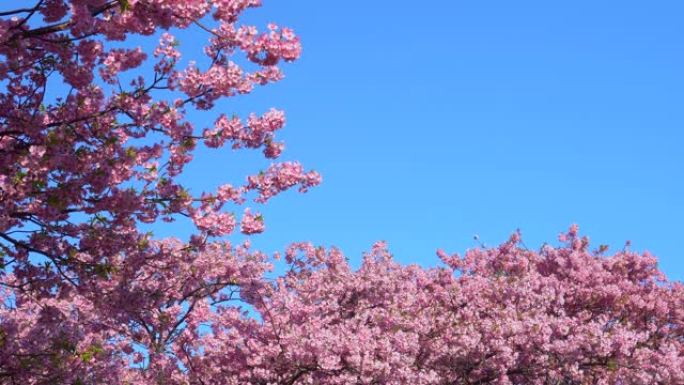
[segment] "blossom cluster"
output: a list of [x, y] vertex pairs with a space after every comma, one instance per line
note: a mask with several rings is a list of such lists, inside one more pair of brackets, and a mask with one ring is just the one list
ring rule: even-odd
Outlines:
[[[256, 204], [295, 186], [303, 191], [319, 183], [320, 177], [294, 162], [276, 163], [285, 148], [275, 135], [285, 124], [284, 112], [276, 110], [229, 119], [213, 109], [218, 101], [254, 91], [255, 87], [282, 80], [281, 63], [297, 60], [301, 51], [299, 39], [290, 29], [269, 24], [262, 29], [240, 23], [240, 16], [246, 9], [261, 6], [258, 0], [40, 0], [0, 12], [0, 181], [0, 286], [3, 302], [0, 318], [0, 383], [45, 384], [142, 383], [132, 367], [157, 365], [156, 357], [164, 356], [175, 334], [158, 334], [190, 306], [193, 310], [227, 287], [238, 287], [258, 281], [267, 266], [260, 254], [225, 241], [238, 230], [250, 236], [266, 229], [262, 216], [245, 205], [251, 197]], [[222, 184], [216, 191], [197, 192], [182, 183], [184, 170], [202, 144], [208, 148], [244, 148], [261, 150], [274, 171], [244, 177], [242, 184]], [[178, 220], [190, 220], [194, 229], [187, 240], [161, 239], [142, 229], [144, 224], [157, 225]], [[204, 57], [189, 63], [182, 61], [183, 49], [175, 31], [191, 28], [205, 36]], [[205, 130], [186, 118], [196, 110], [215, 115], [216, 127]], [[134, 45], [146, 39], [159, 39], [157, 44]], [[230, 166], [216, 168], [229, 178]]]
[[[138, 229], [140, 224], [189, 218], [197, 227], [189, 246], [201, 249], [218, 237], [231, 235], [238, 224], [232, 206], [245, 204], [248, 193], [255, 191], [257, 204], [297, 185], [302, 192], [320, 182], [320, 176], [295, 162], [273, 163], [266, 172], [247, 176], [244, 185], [195, 194], [179, 181], [199, 146], [259, 149], [271, 162], [280, 157], [285, 146], [274, 137], [285, 124], [284, 112], [272, 109], [260, 116], [252, 113], [244, 120], [218, 113], [214, 128], [202, 129], [185, 117], [194, 110], [211, 110], [217, 100], [250, 92], [257, 86], [281, 80], [280, 64], [298, 59], [301, 50], [298, 37], [290, 29], [269, 25], [261, 32], [254, 26], [239, 24], [239, 15], [248, 8], [260, 6], [259, 0], [53, 0], [36, 2], [34, 6], [5, 11], [0, 18], [0, 82], [7, 87], [0, 94], [0, 238], [4, 269], [45, 295], [64, 285], [82, 285], [92, 278], [89, 267], [110, 264], [111, 257], [129, 254], [147, 235]], [[203, 64], [181, 64], [182, 51], [173, 30], [191, 27], [207, 37]], [[162, 30], [158, 46], [121, 47], [120, 41], [151, 35]], [[263, 217], [245, 214], [241, 226], [243, 233], [254, 234], [264, 230]]]
[[[681, 384], [684, 379], [684, 284], [666, 281], [653, 256], [624, 250], [608, 256], [589, 249], [589, 242], [570, 230], [563, 245], [532, 251], [523, 246], [517, 234], [499, 247], [471, 249], [463, 256], [438, 252], [444, 264], [434, 269], [396, 263], [384, 243], [376, 243], [355, 271], [340, 250], [319, 248], [307, 243], [293, 244], [285, 253], [286, 272], [273, 279], [270, 258], [245, 244], [213, 243], [201, 252], [192, 251], [176, 240], [152, 241], [124, 260], [111, 260], [113, 268], [95, 271], [108, 278], [94, 287], [60, 291], [60, 295], [38, 301], [27, 291], [2, 292], [0, 366], [8, 378], [30, 384], [66, 383], [195, 384], [437, 384]], [[11, 274], [4, 276], [6, 288], [22, 282]]]

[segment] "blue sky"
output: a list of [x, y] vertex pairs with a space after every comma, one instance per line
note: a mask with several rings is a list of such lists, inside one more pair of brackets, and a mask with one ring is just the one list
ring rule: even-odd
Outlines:
[[[462, 252], [477, 245], [472, 236], [477, 234], [486, 245], [497, 245], [519, 227], [528, 247], [556, 241], [557, 235], [574, 222], [594, 241], [620, 249], [629, 238], [636, 250], [648, 250], [660, 257], [660, 266], [671, 279], [683, 280], [684, 146], [684, 3], [677, 1], [478, 1], [436, 0], [429, 2], [387, 1], [264, 0], [264, 7], [247, 12], [245, 20], [263, 26], [270, 21], [293, 27], [304, 42], [303, 58], [285, 68], [287, 79], [221, 105], [225, 112], [265, 111], [272, 106], [286, 110], [289, 124], [279, 136], [288, 144], [283, 159], [296, 159], [323, 174], [324, 184], [305, 195], [286, 193], [262, 208], [268, 231], [252, 240], [267, 252], [282, 249], [291, 241], [309, 240], [318, 244], [338, 246], [356, 263], [375, 240], [386, 240], [400, 262], [436, 265], [435, 249]], [[246, 171], [259, 170], [257, 154], [201, 152], [188, 171], [187, 182], [197, 192], [227, 181], [239, 183]], [[196, 30], [181, 37], [181, 44], [206, 37]]]

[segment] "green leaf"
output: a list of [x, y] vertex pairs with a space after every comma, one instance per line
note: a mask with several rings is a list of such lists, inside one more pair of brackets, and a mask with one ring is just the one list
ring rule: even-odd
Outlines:
[[103, 352], [104, 351], [100, 345], [98, 344], [94, 344], [87, 348], [84, 352], [83, 351], [80, 355], [81, 360], [86, 363], [90, 361], [98, 354]]
[[613, 358], [609, 358], [606, 364], [608, 370], [612, 371], [616, 371], [618, 369], [618, 365], [617, 361]]
[[58, 196], [54, 195], [51, 195], [47, 197], [47, 205], [58, 210], [63, 210], [66, 206], [65, 202], [62, 201]]
[[34, 190], [39, 190], [43, 189], [46, 185], [46, 184], [44, 181], [40, 180], [36, 181], [33, 181], [32, 184]]
[[135, 159], [137, 155], [137, 153], [135, 149], [131, 147], [128, 147], [126, 150], [126, 156], [131, 159]]
[[181, 142], [181, 146], [182, 146], [186, 148], [192, 148], [195, 144], [195, 142], [193, 138], [186, 138]]
[[116, 271], [115, 267], [107, 263], [103, 263], [101, 264], [96, 264], [93, 269], [93, 271], [97, 276], [101, 278], [106, 279], [110, 278], [110, 274]]
[[128, 0], [119, 0], [120, 10], [122, 12], [124, 12], [130, 9], [130, 4]]
[[18, 171], [13, 178], [13, 182], [14, 184], [18, 184], [22, 182], [24, 178], [27, 174], [21, 171]]

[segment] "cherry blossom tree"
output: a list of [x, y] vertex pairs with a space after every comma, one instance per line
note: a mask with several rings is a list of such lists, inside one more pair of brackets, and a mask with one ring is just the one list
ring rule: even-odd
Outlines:
[[[654, 256], [624, 250], [604, 257], [605, 247], [590, 251], [588, 238], [578, 236], [576, 226], [562, 236], [560, 247], [543, 246], [539, 251], [527, 250], [517, 233], [499, 247], [472, 249], [462, 256], [438, 252], [445, 267], [428, 269], [395, 263], [383, 242], [376, 244], [355, 272], [339, 251], [318, 249], [308, 244], [294, 245], [285, 256], [293, 268], [252, 302], [265, 318], [259, 332], [265, 334], [250, 346], [234, 348], [231, 361], [216, 351], [194, 356], [194, 365], [226, 382], [250, 368], [254, 374], [246, 382], [265, 383], [386, 384], [677, 384], [684, 383], [684, 284], [668, 282], [657, 268]], [[227, 362], [244, 362], [247, 366], [229, 374], [222, 371]], [[208, 338], [230, 342], [230, 329]], [[195, 345], [196, 352], [206, 342], [198, 339]]]
[[[68, 0], [38, 0], [30, 6], [0, 12], [0, 80], [4, 90], [0, 95], [0, 258], [4, 305], [0, 333], [0, 382], [28, 384], [135, 382], [152, 377], [129, 373], [141, 353], [145, 358], [145, 368], [168, 368], [170, 358], [162, 359], [199, 299], [211, 297], [229, 287], [241, 287], [259, 279], [267, 264], [263, 255], [225, 240], [239, 228], [245, 235], [264, 231], [263, 217], [246, 207], [241, 217], [233, 212], [250, 198], [260, 204], [292, 187], [304, 191], [320, 182], [320, 176], [295, 162], [280, 162], [247, 177], [241, 185], [222, 184], [215, 192], [194, 193], [178, 181], [197, 147], [259, 149], [267, 159], [278, 159], [284, 147], [274, 136], [285, 123], [284, 114], [276, 109], [242, 118], [215, 111], [219, 100], [251, 92], [255, 87], [282, 80], [279, 64], [299, 58], [301, 44], [292, 30], [272, 24], [264, 31], [237, 21], [243, 11], [260, 5], [258, 0]], [[175, 31], [192, 28], [206, 36], [203, 62], [183, 64]], [[188, 240], [158, 239], [142, 227], [177, 220], [194, 222], [195, 231]], [[185, 118], [192, 110], [214, 115], [203, 128]], [[126, 43], [137, 37], [157, 41], [152, 48]]]
[[[266, 224], [256, 208], [290, 187], [304, 191], [320, 183], [320, 176], [295, 162], [276, 162], [284, 147], [274, 136], [286, 120], [277, 109], [241, 118], [217, 111], [220, 101], [282, 79], [279, 64], [299, 58], [300, 42], [291, 30], [270, 24], [264, 32], [239, 22], [243, 10], [260, 5], [258, 0], [40, 0], [0, 14], [0, 166], [0, 384], [127, 384], [132, 385], [305, 384], [684, 384], [684, 286], [666, 280], [652, 256], [624, 250], [606, 257], [604, 246], [593, 252], [574, 226], [562, 236], [560, 246], [533, 251], [523, 246], [517, 233], [500, 247], [471, 249], [462, 257], [439, 252], [441, 267], [402, 266], [394, 261], [383, 243], [376, 244], [355, 271], [338, 250], [297, 243], [288, 248], [282, 259], [252, 249], [246, 236], [263, 232]], [[274, 162], [266, 170], [246, 176], [243, 184], [222, 184], [215, 191], [196, 193], [179, 181], [199, 146], [210, 148], [257, 149]], [[207, 36], [202, 61], [184, 63], [177, 31], [192, 28]], [[195, 229], [188, 239], [160, 238], [143, 229], [177, 220], [190, 221]], [[185, 118], [195, 110], [213, 116], [204, 127]], [[154, 40], [154, 47], [132, 43], [144, 38]], [[273, 265], [279, 263], [285, 272], [274, 276]]]

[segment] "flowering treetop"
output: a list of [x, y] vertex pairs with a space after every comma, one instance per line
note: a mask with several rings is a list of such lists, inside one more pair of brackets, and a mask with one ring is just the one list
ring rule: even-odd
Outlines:
[[[189, 217], [197, 227], [188, 247], [201, 250], [210, 239], [231, 234], [237, 226], [234, 214], [223, 207], [228, 203], [243, 204], [247, 193], [254, 191], [256, 202], [264, 202], [284, 190], [297, 185], [302, 191], [320, 182], [318, 174], [306, 171], [296, 162], [275, 163], [265, 171], [249, 176], [242, 186], [223, 185], [216, 191], [195, 195], [176, 181], [198, 146], [261, 149], [266, 158], [276, 159], [284, 146], [273, 137], [284, 126], [284, 113], [274, 109], [260, 116], [252, 114], [245, 120], [217, 112], [214, 123], [200, 128], [184, 118], [189, 109], [211, 110], [217, 100], [251, 92], [253, 87], [281, 80], [280, 62], [296, 60], [300, 53], [300, 41], [290, 29], [269, 25], [267, 32], [260, 32], [253, 26], [236, 24], [240, 12], [259, 5], [259, 0], [185, 1], [85, 0], [41, 0], [31, 7], [3, 12], [0, 22], [0, 79], [6, 90], [0, 93], [0, 242], [4, 266], [11, 265], [17, 284], [47, 293], [58, 284], [79, 285], [94, 276], [108, 275], [118, 255], [133, 255], [148, 252], [148, 234], [139, 231], [137, 224], [173, 220], [180, 216]], [[175, 37], [167, 31], [173, 28], [196, 28], [208, 37], [204, 50], [209, 62], [203, 69], [192, 62], [179, 69], [180, 53]], [[118, 48], [112, 42], [128, 40], [132, 35], [149, 35], [164, 29], [157, 47], [150, 53], [139, 47]], [[262, 217], [247, 210], [242, 219], [241, 231], [252, 234], [264, 230]], [[251, 70], [240, 67], [230, 58], [242, 54], [252, 65]], [[55, 95], [54, 88], [65, 91]]]
[[[121, 360], [94, 360], [94, 356], [128, 352], [133, 342], [143, 352], [163, 351], [172, 338], [154, 328], [171, 320], [161, 314], [175, 303], [192, 307], [193, 300], [256, 280], [267, 266], [264, 257], [244, 246], [236, 247], [222, 238], [239, 230], [246, 235], [264, 231], [263, 217], [246, 207], [240, 220], [229, 207], [243, 205], [249, 197], [259, 204], [292, 187], [304, 191], [320, 182], [320, 176], [295, 162], [274, 162], [265, 170], [246, 177], [243, 185], [222, 184], [216, 191], [195, 193], [178, 181], [197, 146], [260, 149], [268, 160], [279, 158], [284, 146], [274, 135], [286, 123], [283, 112], [273, 109], [262, 115], [251, 114], [244, 119], [217, 111], [213, 119], [197, 126], [185, 117], [192, 110], [214, 111], [216, 102], [283, 79], [279, 64], [297, 59], [302, 47], [291, 29], [271, 24], [265, 31], [237, 22], [243, 10], [261, 5], [258, 0], [37, 0], [33, 5], [0, 11], [0, 162], [0, 275], [5, 309], [0, 332], [0, 382], [39, 383], [100, 383], [101, 375], [120, 379]], [[179, 45], [172, 31], [193, 27], [206, 37], [204, 64], [181, 65]], [[188, 242], [157, 238], [141, 229], [141, 224], [158, 224], [187, 217], [196, 227]], [[125, 44], [133, 37], [154, 35], [159, 44], [149, 49]]]

